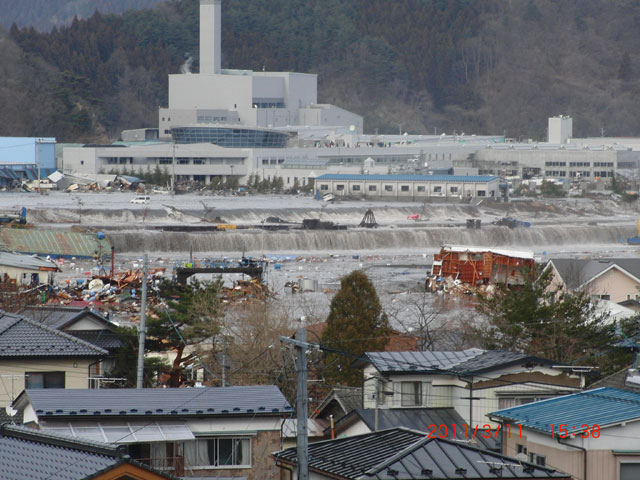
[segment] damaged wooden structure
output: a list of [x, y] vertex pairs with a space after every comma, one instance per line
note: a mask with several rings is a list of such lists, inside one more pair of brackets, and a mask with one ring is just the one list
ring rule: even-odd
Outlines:
[[483, 247], [445, 245], [441, 247], [440, 252], [434, 255], [433, 268], [432, 273], [434, 277], [452, 279], [468, 285], [486, 285], [500, 283], [510, 285], [524, 284], [524, 276], [530, 273], [535, 273], [535, 262], [533, 252], [529, 251], [521, 251]]

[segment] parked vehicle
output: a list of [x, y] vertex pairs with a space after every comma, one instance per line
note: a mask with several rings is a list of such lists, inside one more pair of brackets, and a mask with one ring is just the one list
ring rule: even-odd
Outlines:
[[137, 196], [129, 201], [131, 202], [129, 203], [136, 204], [145, 204], [150, 203], [151, 199], [150, 200], [150, 196], [140, 195], [142, 196]]

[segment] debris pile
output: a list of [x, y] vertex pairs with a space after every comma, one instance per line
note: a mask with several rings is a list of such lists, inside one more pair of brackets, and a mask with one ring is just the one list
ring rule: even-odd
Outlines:
[[[127, 270], [127, 271], [115, 273], [113, 277], [104, 275], [95, 275], [90, 279], [77, 279], [74, 285], [69, 279], [65, 288], [54, 290], [49, 299], [49, 303], [77, 306], [92, 306], [97, 309], [115, 314], [136, 315], [140, 312], [139, 295], [141, 291], [143, 274], [141, 270]], [[165, 268], [155, 268], [148, 271], [148, 279], [152, 282], [156, 282], [164, 276]], [[154, 297], [148, 296], [148, 302], [152, 305], [158, 302]]]
[[267, 285], [261, 282], [259, 278], [252, 278], [248, 280], [242, 280], [235, 282], [233, 287], [229, 288], [223, 288], [221, 291], [222, 304], [232, 304], [258, 301], [259, 302], [263, 302], [270, 298], [275, 298], [275, 294], [270, 291]]

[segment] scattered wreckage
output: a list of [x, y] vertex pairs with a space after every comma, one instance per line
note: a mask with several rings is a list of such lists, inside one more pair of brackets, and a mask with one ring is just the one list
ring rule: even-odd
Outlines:
[[530, 272], [535, 272], [535, 262], [533, 252], [483, 247], [446, 245], [441, 247], [440, 252], [434, 255], [433, 265], [431, 274], [426, 281], [426, 290], [430, 292], [449, 292], [472, 293], [476, 291], [491, 293], [496, 284], [518, 285], [524, 283], [525, 276]]

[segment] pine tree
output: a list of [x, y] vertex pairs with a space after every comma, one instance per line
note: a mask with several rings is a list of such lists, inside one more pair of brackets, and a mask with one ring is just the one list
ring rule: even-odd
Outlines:
[[322, 336], [322, 343], [327, 347], [347, 354], [329, 353], [325, 355], [323, 374], [329, 383], [358, 386], [362, 383], [360, 371], [351, 367], [351, 363], [367, 351], [380, 351], [386, 346], [390, 329], [387, 317], [384, 314], [375, 288], [365, 273], [357, 270], [342, 278], [340, 291], [335, 295], [331, 303], [327, 324]]

